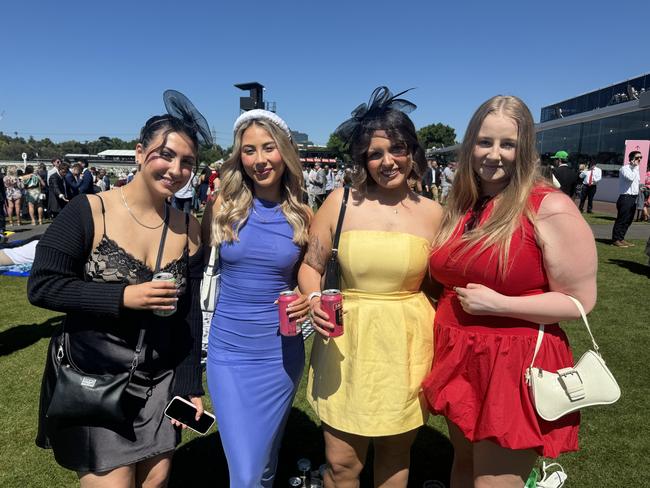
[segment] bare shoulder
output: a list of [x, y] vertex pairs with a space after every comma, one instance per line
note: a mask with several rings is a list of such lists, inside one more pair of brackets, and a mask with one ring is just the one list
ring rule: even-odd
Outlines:
[[316, 212], [315, 218], [318, 222], [329, 221], [337, 217], [340, 208], [344, 193], [344, 188], [337, 188], [330, 193], [321, 206]]
[[97, 219], [97, 218], [101, 219], [102, 211], [104, 211], [107, 219], [111, 219], [115, 208], [118, 204], [122, 206], [122, 202], [117, 200], [116, 191], [111, 189], [110, 191], [102, 192], [98, 194], [90, 195], [86, 196], [93, 218]]
[[546, 249], [546, 244], [553, 242], [560, 243], [560, 247], [573, 242], [576, 248], [588, 244], [595, 248], [591, 229], [580, 213], [573, 201], [562, 192], [552, 192], [545, 196], [539, 208], [535, 222], [535, 230], [538, 242]]
[[559, 191], [552, 192], [549, 192], [543, 199], [539, 208], [537, 215], [540, 220], [551, 217], [562, 215], [576, 217], [583, 221], [583, 219], [574, 202], [565, 194]]
[[101, 196], [97, 194], [95, 195], [87, 195], [86, 197], [88, 201], [89, 206], [93, 216], [97, 216], [97, 215], [101, 214], [102, 204], [103, 202], [106, 207], [106, 196]]
[[425, 212], [433, 216], [442, 214], [442, 209], [441, 205], [437, 202], [428, 198], [424, 197], [419, 197], [418, 204], [424, 213]]
[[418, 210], [419, 215], [421, 219], [431, 224], [432, 225], [436, 226], [442, 221], [443, 210], [441, 206], [438, 202], [432, 200], [425, 197], [419, 196], [416, 206]]
[[324, 203], [323, 206], [325, 205], [325, 202], [330, 202], [330, 205], [334, 203], [338, 203], [339, 206], [341, 202], [342, 201], [345, 189], [346, 188], [340, 187], [335, 189], [329, 194]]

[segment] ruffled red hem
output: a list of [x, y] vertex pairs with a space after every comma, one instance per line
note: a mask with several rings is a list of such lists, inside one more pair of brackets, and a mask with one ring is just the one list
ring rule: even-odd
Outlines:
[[[534, 352], [536, 335], [519, 335], [495, 334], [492, 329], [483, 334], [475, 330], [468, 332], [459, 327], [448, 327], [435, 323], [435, 352], [432, 370], [422, 384], [424, 393], [432, 413], [442, 415], [458, 426], [468, 440], [473, 442], [489, 440], [509, 449], [534, 449], [542, 456], [555, 458], [564, 452], [578, 451], [579, 411], [552, 422], [545, 421], [538, 416], [530, 399], [524, 375]], [[566, 336], [558, 327], [554, 332], [545, 334], [535, 365], [550, 371], [573, 365], [573, 360]]]

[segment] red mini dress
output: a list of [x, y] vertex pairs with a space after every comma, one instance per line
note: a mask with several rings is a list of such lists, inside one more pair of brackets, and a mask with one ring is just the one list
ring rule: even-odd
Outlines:
[[[536, 242], [534, 225], [522, 215], [521, 225], [512, 236], [507, 277], [503, 280], [498, 273], [498, 256], [491, 247], [479, 254], [471, 251], [459, 256], [458, 246], [465, 224], [472, 215], [469, 211], [461, 221], [449, 241], [431, 254], [430, 271], [433, 277], [444, 286], [434, 321], [434, 358], [432, 370], [422, 384], [431, 412], [444, 416], [456, 425], [470, 442], [488, 440], [508, 449], [535, 449], [541, 456], [556, 457], [561, 453], [578, 450], [579, 412], [573, 413], [551, 422], [541, 419], [534, 409], [525, 380], [525, 372], [533, 357], [538, 331], [538, 324], [514, 318], [473, 315], [464, 312], [453, 288], [477, 282], [507, 296], [527, 296], [548, 292], [549, 288], [541, 250]], [[567, 337], [557, 324], [545, 325], [545, 335], [534, 365], [553, 372], [574, 364]], [[531, 192], [530, 203], [536, 214], [544, 197], [554, 189], [538, 187]], [[489, 201], [479, 221], [484, 222], [492, 210], [494, 202]]]

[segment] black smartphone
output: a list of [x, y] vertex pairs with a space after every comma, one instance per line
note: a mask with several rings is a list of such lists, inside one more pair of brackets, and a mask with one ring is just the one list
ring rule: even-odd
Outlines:
[[169, 403], [165, 409], [164, 413], [168, 418], [176, 420], [184, 424], [189, 428], [202, 435], [206, 434], [215, 422], [215, 416], [205, 410], [197, 422], [195, 418], [197, 410], [195, 406], [190, 402], [179, 396], [175, 396]]

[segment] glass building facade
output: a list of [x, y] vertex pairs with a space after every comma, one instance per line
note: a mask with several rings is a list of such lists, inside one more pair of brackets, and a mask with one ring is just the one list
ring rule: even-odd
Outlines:
[[542, 123], [561, 118], [568, 117], [578, 114], [638, 99], [644, 93], [650, 91], [650, 72], [646, 74], [621, 82], [557, 103], [542, 108], [541, 113], [540, 122]]
[[585, 163], [589, 160], [595, 160], [604, 171], [612, 173], [611, 177], [617, 175], [618, 169], [624, 160], [625, 140], [650, 140], [650, 108], [588, 121], [575, 123], [553, 128], [544, 129], [538, 125], [537, 140], [537, 148], [543, 159], [550, 158], [556, 151], [563, 150], [569, 152], [569, 162], [576, 167], [581, 163]]

